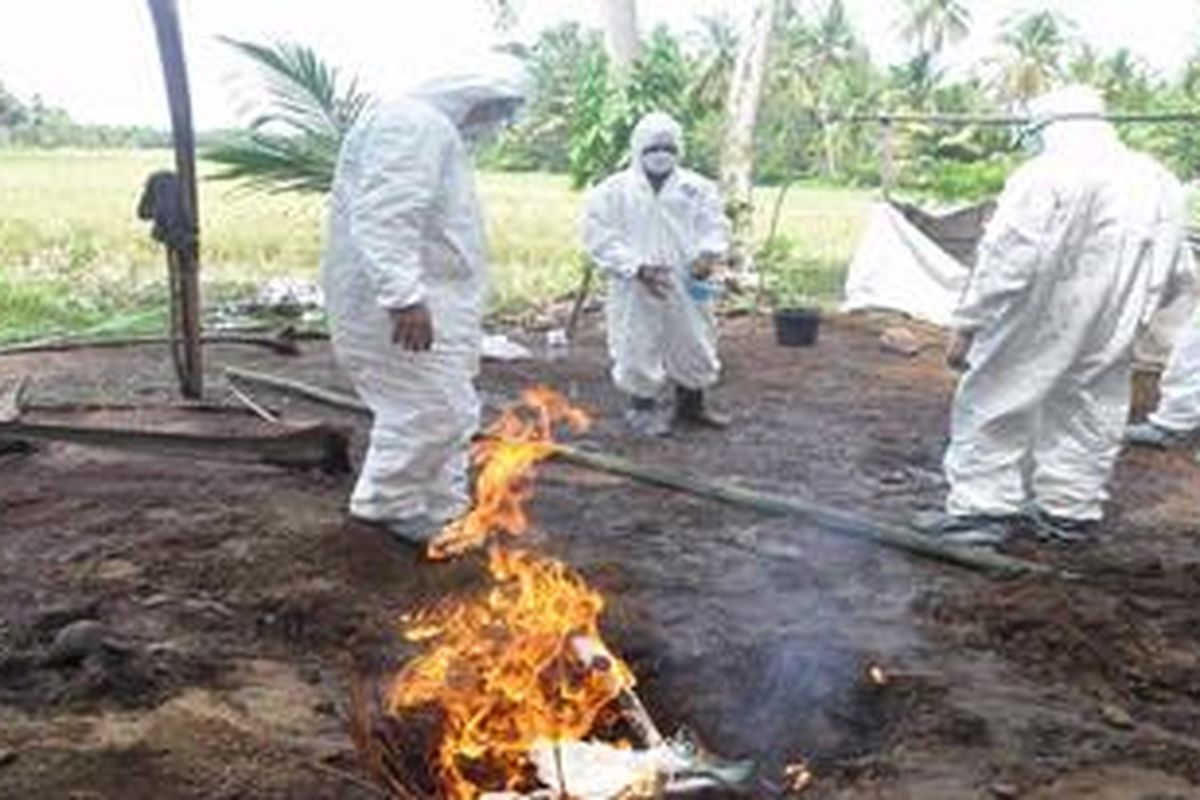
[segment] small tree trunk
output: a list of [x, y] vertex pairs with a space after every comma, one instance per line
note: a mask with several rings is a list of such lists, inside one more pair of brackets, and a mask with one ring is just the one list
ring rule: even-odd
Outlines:
[[744, 275], [753, 269], [747, 254], [752, 231], [754, 152], [754, 134], [766, 78], [770, 44], [781, 0], [760, 0], [755, 9], [748, 32], [738, 52], [728, 98], [729, 117], [727, 121], [721, 156], [720, 180], [734, 228], [734, 266]]
[[832, 180], [837, 177], [838, 167], [836, 145], [833, 129], [826, 113], [823, 110], [820, 114], [820, 123], [825, 168], [826, 178]]
[[604, 14], [605, 26], [609, 51], [619, 71], [626, 73], [640, 55], [640, 40], [637, 21], [636, 0], [599, 0]]
[[880, 175], [884, 196], [889, 197], [895, 188], [897, 180], [895, 157], [895, 125], [893, 121], [885, 118], [881, 123], [879, 151], [880, 155]]

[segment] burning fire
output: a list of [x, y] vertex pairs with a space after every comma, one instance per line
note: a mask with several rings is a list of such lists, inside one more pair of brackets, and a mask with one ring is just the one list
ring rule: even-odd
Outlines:
[[514, 536], [524, 533], [529, 525], [524, 505], [532, 491], [533, 468], [539, 462], [553, 455], [557, 448], [554, 438], [555, 428], [564, 423], [574, 434], [586, 430], [591, 420], [586, 412], [571, 405], [565, 397], [545, 387], [534, 387], [523, 392], [521, 405], [505, 410], [473, 447], [472, 460], [479, 469], [475, 490], [475, 502], [469, 514], [447, 526], [429, 546], [428, 555], [434, 559], [446, 559], [481, 545], [494, 533], [499, 532]]
[[[442, 737], [438, 747], [437, 770], [446, 798], [473, 800], [488, 790], [522, 791], [534, 786], [531, 752], [543, 745], [582, 740], [595, 731], [604, 711], [636, 683], [630, 669], [603, 646], [597, 625], [605, 600], [566, 565], [548, 558], [494, 546], [489, 552], [488, 569], [494, 585], [479, 599], [447, 604], [415, 615], [404, 622], [408, 639], [428, 643], [428, 650], [407, 664], [388, 689], [387, 709], [394, 716], [419, 705], [436, 704], [443, 714]], [[524, 504], [531, 495], [532, 466], [555, 452], [553, 431], [562, 422], [577, 432], [587, 427], [588, 416], [551, 390], [533, 388], [522, 395], [523, 406], [505, 412], [473, 451], [478, 468], [475, 504], [467, 516], [449, 526], [430, 547], [430, 557], [447, 558], [484, 543], [495, 531], [517, 536], [529, 526]]]
[[789, 793], [793, 795], [801, 794], [809, 788], [813, 781], [813, 774], [807, 765], [802, 762], [787, 765], [784, 770], [784, 774], [786, 781], [786, 788]]
[[435, 702], [444, 713], [444, 726], [438, 754], [438, 773], [448, 798], [475, 798], [486, 789], [528, 789], [530, 751], [541, 741], [582, 740], [595, 728], [602, 711], [635, 681], [626, 664], [608, 655], [598, 667], [583, 642], [601, 642], [596, 622], [605, 604], [602, 598], [564, 564], [523, 552], [511, 552], [497, 548], [490, 551], [489, 570], [496, 585], [476, 602], [454, 604], [417, 616], [406, 626], [409, 639], [431, 641], [431, 649], [409, 663], [395, 679], [388, 696], [389, 712], [396, 714], [407, 708]]

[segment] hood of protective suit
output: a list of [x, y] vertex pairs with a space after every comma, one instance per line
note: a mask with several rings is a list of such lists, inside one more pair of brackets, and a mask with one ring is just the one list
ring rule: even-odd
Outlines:
[[1033, 100], [1030, 105], [1031, 121], [1025, 135], [1039, 137], [1045, 152], [1078, 153], [1112, 146], [1118, 141], [1115, 130], [1107, 120], [1095, 118], [1106, 114], [1106, 108], [1102, 95], [1095, 89], [1082, 85], [1072, 85], [1045, 94]]
[[[683, 131], [681, 125], [669, 115], [661, 112], [652, 112], [643, 117], [636, 125], [631, 136], [631, 149], [630, 164], [643, 174], [650, 172], [662, 175], [668, 174], [676, 169], [684, 154]], [[668, 165], [665, 153], [650, 154], [651, 163], [649, 170], [643, 154], [647, 146], [672, 144], [677, 151]]]
[[[447, 73], [420, 84], [410, 92], [409, 96], [429, 103], [448, 117], [466, 138], [479, 138], [509, 122], [523, 104], [529, 100], [533, 86], [532, 80], [522, 61], [513, 56], [495, 53], [476, 63]], [[494, 106], [493, 114], [484, 120], [471, 113], [483, 104]]]

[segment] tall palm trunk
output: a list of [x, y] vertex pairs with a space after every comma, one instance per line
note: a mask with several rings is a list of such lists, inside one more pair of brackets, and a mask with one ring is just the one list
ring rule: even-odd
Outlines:
[[720, 179], [734, 227], [736, 268], [747, 272], [751, 267], [746, 256], [747, 244], [751, 234], [753, 206], [754, 134], [765, 83], [770, 45], [782, 0], [759, 0], [754, 10], [749, 29], [739, 49], [730, 85], [728, 100], [729, 112], [721, 154]]
[[636, 0], [599, 0], [604, 14], [605, 26], [609, 51], [619, 71], [626, 72], [640, 55], [640, 40], [637, 21]]
[[822, 109], [819, 113], [819, 124], [821, 133], [824, 161], [824, 171], [827, 178], [832, 180], [836, 177], [839, 170], [835, 132], [833, 127], [828, 117], [828, 113]]

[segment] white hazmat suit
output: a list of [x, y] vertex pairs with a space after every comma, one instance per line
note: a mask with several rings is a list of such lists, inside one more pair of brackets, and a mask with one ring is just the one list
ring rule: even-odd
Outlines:
[[[468, 508], [467, 463], [469, 441], [478, 425], [479, 405], [473, 382], [478, 369], [486, 275], [484, 226], [465, 139], [475, 132], [468, 129], [503, 123], [499, 116], [516, 108], [527, 90], [518, 66], [498, 60], [481, 71], [451, 76], [426, 84], [404, 98], [368, 111], [348, 133], [340, 152], [331, 199], [327, 242], [322, 264], [322, 277], [335, 354], [374, 416], [369, 445], [349, 506], [352, 516], [397, 527], [408, 521], [445, 522]], [[390, 312], [419, 305], [429, 309], [433, 330], [432, 349], [414, 353], [394, 343]], [[412, 533], [425, 537], [437, 531], [429, 529]]]
[[1160, 399], [1157, 409], [1148, 418], [1152, 425], [1171, 434], [1192, 434], [1200, 429], [1200, 319], [1196, 319], [1182, 331], [1172, 351], [1160, 381]]
[[[720, 375], [716, 325], [711, 299], [689, 293], [692, 264], [702, 257], [723, 257], [729, 249], [730, 229], [716, 185], [695, 172], [676, 167], [667, 152], [644, 154], [645, 148], [657, 145], [673, 146], [675, 161], [683, 155], [682, 128], [668, 115], [653, 112], [639, 121], [632, 134], [630, 167], [602, 181], [587, 197], [583, 229], [584, 248], [608, 279], [606, 314], [608, 345], [613, 364], [612, 377], [618, 388], [634, 398], [655, 398], [670, 382], [687, 390], [701, 391], [713, 385]], [[670, 267], [671, 277], [666, 299], [657, 298], [637, 277], [640, 266]], [[647, 174], [648, 169], [668, 175], [656, 193]]]
[[1192, 271], [1185, 238], [1185, 205], [1182, 187], [1161, 165], [1121, 144], [1111, 126], [1104, 120], [1069, 118], [1078, 114], [1103, 114], [1103, 103], [1093, 90], [1073, 86], [1048, 96], [1035, 105], [1035, 119], [1046, 119], [1043, 154], [1023, 165], [1008, 181], [981, 244], [978, 262], [955, 315], [954, 328], [975, 336], [953, 405], [952, 440], [944, 463], [951, 488], [946, 507], [951, 516], [1007, 516], [1030, 510], [1058, 519], [1084, 523], [1099, 520], [1128, 411], [1133, 343], [1156, 310], [1190, 286]]

